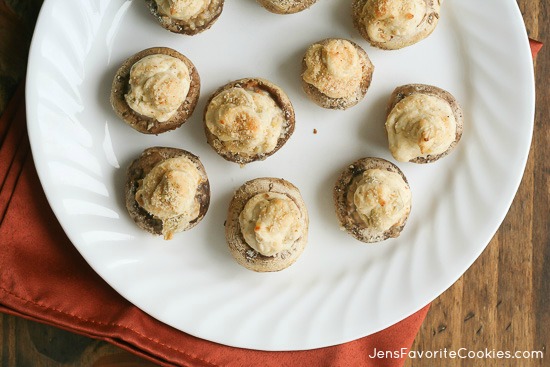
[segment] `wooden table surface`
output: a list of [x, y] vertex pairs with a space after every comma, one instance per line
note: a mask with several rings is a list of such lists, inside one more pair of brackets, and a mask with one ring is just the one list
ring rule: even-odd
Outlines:
[[[550, 47], [544, 47], [539, 55], [535, 67], [537, 86], [537, 106], [532, 147], [522, 183], [506, 219], [482, 255], [454, 285], [434, 301], [412, 349], [416, 351], [464, 350], [483, 351], [544, 351], [546, 357], [517, 360], [481, 359], [408, 359], [406, 367], [439, 366], [550, 366], [550, 356], [545, 350], [550, 347], [550, 225], [548, 218], [550, 207], [550, 91], [548, 85], [550, 78]], [[109, 344], [15, 317], [0, 314], [0, 365], [4, 367], [25, 367], [29, 366], [59, 367], [93, 366], [98, 367], [149, 366], [153, 365]], [[41, 0], [0, 0], [0, 114], [24, 74], [28, 47]], [[550, 5], [547, 0], [517, 0], [523, 14], [530, 37], [545, 42], [550, 30]]]

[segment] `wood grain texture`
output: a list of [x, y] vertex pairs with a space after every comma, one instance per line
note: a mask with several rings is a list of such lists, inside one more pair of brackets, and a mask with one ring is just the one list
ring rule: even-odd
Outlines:
[[[547, 216], [550, 211], [550, 132], [548, 120], [550, 116], [550, 90], [547, 83], [550, 78], [550, 49], [548, 36], [550, 32], [550, 2], [546, 0], [517, 0], [524, 17], [529, 35], [547, 44], [540, 53], [535, 67], [537, 84], [537, 106], [533, 142], [523, 181], [506, 219], [482, 255], [464, 275], [449, 289], [435, 300], [413, 346], [413, 351], [439, 351], [444, 349], [457, 351], [461, 348], [474, 351], [494, 350], [508, 351], [539, 350], [545, 352], [545, 359], [536, 358], [517, 360], [489, 359], [408, 359], [405, 367], [501, 366], [536, 367], [550, 366], [550, 356], [547, 351], [550, 346], [550, 223]], [[79, 367], [83, 366], [104, 367], [151, 367], [155, 365], [107, 343], [94, 340], [19, 318], [0, 314], [0, 367]], [[0, 0], [0, 114], [19, 81], [24, 77], [27, 53], [33, 26], [42, 0]]]
[[550, 224], [548, 220], [550, 209], [550, 132], [548, 124], [550, 113], [550, 92], [547, 85], [550, 75], [550, 49], [547, 36], [550, 31], [550, 3], [546, 0], [517, 0], [525, 21], [529, 36], [546, 44], [538, 56], [535, 66], [537, 101], [533, 142], [524, 176], [518, 192], [507, 216], [485, 251], [466, 273], [449, 289], [435, 300], [412, 348], [416, 351], [458, 350], [462, 348], [474, 351], [544, 351], [544, 358], [512, 359], [451, 359], [409, 359], [404, 366], [417, 367], [440, 365], [448, 367], [483, 366], [510, 366], [533, 367], [550, 366], [550, 356], [547, 351], [550, 344]]
[[154, 367], [157, 366], [130, 353], [105, 342], [95, 340], [52, 327], [16, 317], [0, 314], [0, 342], [2, 347], [0, 351], [0, 366], [5, 367], [118, 367]]

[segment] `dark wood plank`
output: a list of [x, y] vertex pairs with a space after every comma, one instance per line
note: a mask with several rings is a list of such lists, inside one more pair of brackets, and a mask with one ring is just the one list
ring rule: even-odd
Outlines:
[[30, 41], [38, 13], [43, 0], [0, 0], [0, 112], [4, 110], [5, 104], [13, 93], [19, 81], [23, 78], [26, 68], [26, 63]]
[[155, 367], [156, 365], [108, 343], [95, 340], [49, 326], [16, 317], [0, 314], [0, 342], [2, 346], [0, 350], [0, 366], [5, 367], [80, 367], [84, 366], [103, 367]]
[[539, 366], [549, 366], [550, 355], [547, 351], [550, 347], [550, 223], [548, 215], [550, 211], [550, 132], [548, 120], [550, 113], [550, 91], [548, 87], [548, 81], [550, 77], [550, 18], [550, 4], [544, 0], [540, 0], [536, 6], [528, 7], [529, 1], [522, 1], [522, 8], [538, 15], [531, 21], [527, 21], [527, 29], [541, 39], [547, 45], [541, 51], [536, 64], [537, 86], [537, 105], [533, 143], [533, 158], [535, 162], [533, 171], [534, 181], [533, 199], [534, 205], [533, 211], [534, 213], [532, 230], [533, 248], [533, 268], [532, 275], [534, 316], [533, 314], [535, 348], [546, 350], [546, 362], [541, 361]]

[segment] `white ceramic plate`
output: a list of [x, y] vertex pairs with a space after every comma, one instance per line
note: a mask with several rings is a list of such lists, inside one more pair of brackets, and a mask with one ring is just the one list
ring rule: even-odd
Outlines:
[[[160, 27], [141, 1], [105, 0], [46, 0], [40, 16], [30, 54], [27, 87], [28, 128], [37, 170], [50, 203], [68, 236], [90, 265], [119, 293], [155, 318], [193, 335], [227, 345], [266, 350], [297, 350], [327, 346], [349, 341], [383, 329], [420, 309], [450, 286], [478, 257], [504, 218], [521, 180], [531, 140], [534, 111], [533, 71], [525, 29], [514, 0], [448, 0], [443, 4], [440, 25], [429, 39], [403, 50], [390, 52], [372, 49], [351, 26], [349, 2], [321, 0], [308, 11], [288, 16], [272, 15], [251, 0], [228, 0], [220, 18], [210, 30], [193, 37], [172, 34]], [[413, 211], [400, 238], [373, 245], [361, 244], [338, 228], [332, 200], [332, 187], [339, 172], [358, 157], [377, 156], [392, 160], [383, 130], [385, 105], [395, 86], [408, 83], [434, 84], [452, 92], [465, 108], [465, 121], [463, 140], [449, 157], [430, 165], [399, 164], [413, 188]], [[311, 217], [309, 245], [300, 260], [282, 273], [256, 274], [237, 265], [226, 248], [223, 223], [232, 192], [246, 180], [263, 176], [283, 177], [300, 187]], [[198, 226], [168, 242], [138, 229], [128, 216], [122, 200], [126, 166], [147, 147], [159, 145], [184, 148], [200, 156], [209, 175], [212, 189], [210, 212]], [[272, 80], [286, 90], [296, 109], [297, 129], [287, 144], [274, 156], [242, 168], [221, 158], [206, 144], [201, 120], [205, 101], [216, 88], [231, 80], [255, 75]], [[113, 74], [125, 58], [152, 45], [173, 47], [186, 55], [196, 64], [202, 79], [202, 94], [195, 114], [181, 129], [158, 136], [145, 136], [128, 127], [113, 114], [108, 100]], [[349, 37], [364, 46], [376, 67], [373, 82], [365, 100], [349, 111], [327, 111], [311, 103], [302, 92], [299, 77], [302, 54], [310, 43], [328, 37]]]

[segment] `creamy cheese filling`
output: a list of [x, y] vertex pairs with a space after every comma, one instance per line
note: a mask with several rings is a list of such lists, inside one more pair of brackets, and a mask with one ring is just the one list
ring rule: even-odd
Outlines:
[[433, 96], [421, 94], [413, 94], [398, 102], [390, 113], [386, 122], [390, 151], [396, 160], [406, 162], [416, 158], [440, 154], [446, 151], [456, 138], [457, 123], [450, 105], [443, 99]]
[[367, 32], [371, 40], [382, 43], [389, 41], [395, 37], [405, 37], [413, 35], [417, 32], [417, 28], [426, 14], [427, 10], [427, 5], [425, 0], [367, 0], [363, 10], [363, 17]]
[[160, 122], [168, 121], [178, 110], [180, 106], [185, 100], [190, 88], [190, 73], [185, 63], [180, 59], [170, 56], [162, 54], [147, 56], [134, 64], [131, 69], [129, 82], [130, 86], [130, 90], [125, 96], [126, 101], [131, 109], [142, 115], [155, 119]]
[[156, 0], [157, 5], [160, 13], [168, 16], [174, 19], [186, 21], [191, 19], [195, 17], [208, 7], [211, 1], [212, 0]]
[[351, 96], [355, 94], [359, 87], [362, 79], [362, 65], [360, 57], [354, 45], [346, 40], [331, 40], [324, 45], [315, 44], [308, 48], [305, 58], [306, 65], [306, 69], [303, 75], [304, 81], [314, 86], [321, 92], [331, 98], [342, 98]]
[[242, 234], [247, 244], [260, 253], [265, 256], [273, 256], [285, 250], [289, 250], [295, 241], [300, 238], [303, 232], [303, 220], [299, 209], [295, 202], [283, 194], [277, 193], [269, 192], [255, 195], [246, 204], [239, 217], [239, 222]]
[[283, 124], [285, 120], [283, 111], [277, 105], [267, 92], [259, 90], [250, 90], [239, 87], [235, 87], [224, 91], [214, 97], [208, 106], [205, 117], [207, 127], [222, 143], [226, 149], [232, 153], [259, 154], [272, 151], [276, 146], [283, 129]]
[[196, 198], [196, 192], [203, 179], [201, 174], [194, 163], [185, 156], [165, 160], [156, 165], [139, 183], [135, 196], [137, 203], [150, 214], [163, 221], [163, 233], [166, 239], [170, 239], [174, 233], [185, 227], [188, 223], [199, 215], [200, 204]]
[[380, 169], [371, 169], [365, 171], [363, 174], [355, 179], [350, 190], [349, 200], [351, 200], [360, 218], [368, 227], [382, 231], [386, 231], [396, 224], [400, 224], [410, 211], [411, 205], [411, 192], [408, 186], [399, 173], [389, 171]]

